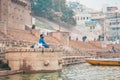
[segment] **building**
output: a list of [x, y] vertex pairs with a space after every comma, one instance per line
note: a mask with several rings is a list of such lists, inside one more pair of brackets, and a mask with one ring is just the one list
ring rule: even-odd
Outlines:
[[115, 6], [109, 6], [107, 5], [103, 7], [103, 13], [105, 16], [105, 22], [107, 22], [108, 26], [108, 30], [109, 28], [108, 33], [109, 33], [108, 36], [108, 40], [111, 41], [115, 41], [115, 43], [119, 43], [120, 41], [120, 10]]
[[[30, 14], [31, 14], [31, 8], [30, 4], [28, 0], [0, 0], [0, 23], [3, 24], [5, 24], [4, 28], [5, 27], [10, 27], [20, 29], [25, 29], [25, 26], [31, 26], [32, 24], [32, 18]], [[2, 25], [0, 26], [4, 27]]]
[[118, 10], [118, 8], [116, 7], [107, 7], [107, 11], [109, 12]]
[[100, 40], [108, 40], [109, 34], [109, 24], [107, 20], [106, 19], [105, 13], [104, 13], [101, 11], [97, 12], [91, 13], [92, 14], [92, 18], [90, 18], [94, 21], [96, 21], [100, 24], [101, 28], [101, 34], [99, 35], [99, 39], [101, 36], [102, 39]]
[[103, 13], [107, 13], [118, 10], [119, 9], [115, 6], [112, 6], [107, 5], [103, 6], [103, 10], [102, 8]]
[[[93, 12], [94, 14], [95, 10], [89, 8], [83, 5], [78, 2], [72, 1], [68, 2], [67, 1], [66, 5], [71, 8], [74, 12], [74, 17], [76, 21], [76, 29], [79, 31], [75, 33], [77, 34], [70, 34], [73, 36], [70, 36], [75, 38], [73, 39], [77, 39], [82, 41], [82, 39], [85, 35], [87, 38], [86, 42], [87, 41], [90, 41], [97, 40], [100, 34], [101, 36], [102, 32], [102, 28], [100, 24], [98, 22], [100, 21], [97, 20], [96, 22], [96, 19], [91, 19], [93, 18]], [[94, 15], [95, 18], [97, 16], [95, 15]], [[79, 33], [79, 35], [75, 35], [78, 34]], [[98, 13], [97, 14], [98, 16]]]
[[91, 14], [87, 13], [78, 13], [80, 14], [76, 14], [74, 18], [75, 18], [77, 25], [78, 26], [85, 26], [85, 22], [91, 20]]
[[93, 10], [91, 9], [86, 7], [86, 6], [83, 5], [78, 2], [73, 2], [75, 1], [71, 2], [73, 1], [69, 2], [67, 2], [66, 5], [73, 10], [75, 15], [74, 16], [74, 17], [76, 21], [76, 25], [79, 26], [85, 26], [85, 22], [91, 19], [91, 14], [89, 14], [95, 10]]
[[86, 27], [89, 27], [92, 32], [95, 28], [97, 24], [97, 21], [86, 21], [85, 23]]
[[120, 12], [119, 11], [115, 11], [113, 12], [109, 13], [111, 12], [107, 13], [105, 14], [107, 14], [107, 18], [106, 19], [109, 23], [110, 39], [110, 40], [114, 41], [119, 40], [120, 42]]

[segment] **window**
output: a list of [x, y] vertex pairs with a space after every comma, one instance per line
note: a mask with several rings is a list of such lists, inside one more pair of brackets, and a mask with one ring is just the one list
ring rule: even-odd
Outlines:
[[112, 23], [109, 24], [112, 25]]
[[89, 28], [92, 29], [92, 27]]
[[89, 18], [90, 17], [86, 17], [88, 21]]
[[79, 20], [79, 15], [78, 17], [78, 22]]
[[95, 26], [93, 26], [93, 29], [95, 29]]
[[83, 20], [85, 20], [85, 17], [83, 17]]

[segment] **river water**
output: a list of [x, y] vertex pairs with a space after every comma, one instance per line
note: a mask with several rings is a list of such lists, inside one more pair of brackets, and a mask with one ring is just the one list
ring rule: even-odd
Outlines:
[[93, 66], [89, 64], [85, 63], [81, 64], [73, 65], [71, 65], [63, 68], [62, 72], [56, 73], [58, 72], [54, 73], [45, 73], [29, 74], [20, 74], [8, 76], [0, 77], [0, 80], [120, 80], [120, 66]]

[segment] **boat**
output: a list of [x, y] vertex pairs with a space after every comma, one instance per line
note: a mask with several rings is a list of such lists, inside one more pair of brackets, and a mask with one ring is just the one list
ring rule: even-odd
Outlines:
[[108, 66], [120, 66], [120, 58], [107, 58], [109, 59], [103, 58], [88, 58], [90, 59], [86, 59], [85, 61], [90, 64], [95, 65], [102, 65], [105, 66], [103, 65]]

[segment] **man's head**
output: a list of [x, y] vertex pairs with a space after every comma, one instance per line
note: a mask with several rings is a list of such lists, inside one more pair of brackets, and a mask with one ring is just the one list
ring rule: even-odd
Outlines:
[[43, 34], [40, 34], [40, 38], [44, 38]]

